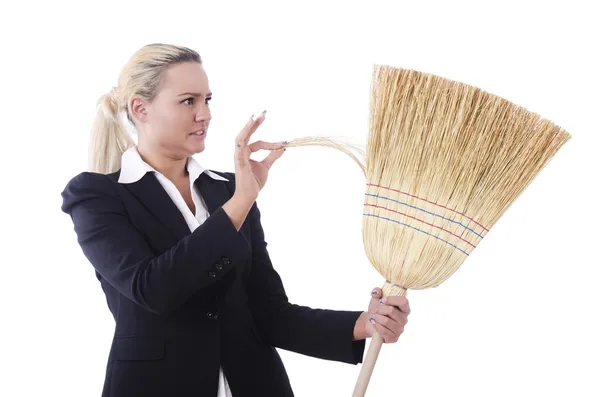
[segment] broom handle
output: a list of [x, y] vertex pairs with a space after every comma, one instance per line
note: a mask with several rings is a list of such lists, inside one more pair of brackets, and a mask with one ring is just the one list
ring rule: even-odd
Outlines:
[[[376, 331], [375, 331], [371, 339], [367, 353], [359, 374], [352, 397], [364, 397], [372, 374], [384, 340], [382, 336]], [[406, 288], [401, 287], [395, 284], [386, 281], [382, 289], [382, 297], [391, 295], [400, 296], [406, 296], [407, 292]]]
[[383, 339], [379, 333], [375, 332], [371, 339], [366, 357], [364, 361], [358, 378], [355, 387], [352, 397], [364, 397], [377, 359], [383, 343]]

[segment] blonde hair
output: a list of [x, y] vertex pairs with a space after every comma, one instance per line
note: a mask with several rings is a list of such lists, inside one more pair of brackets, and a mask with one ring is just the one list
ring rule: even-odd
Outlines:
[[108, 93], [101, 96], [97, 104], [97, 112], [93, 122], [89, 148], [89, 168], [91, 172], [107, 174], [115, 172], [120, 169], [122, 154], [135, 144], [119, 117], [124, 111], [127, 118], [134, 125], [129, 106], [130, 99], [134, 96], [139, 96], [146, 100], [151, 101], [155, 98], [160, 89], [163, 76], [167, 69], [174, 64], [185, 62], [191, 62], [202, 63], [201, 57], [196, 51], [180, 46], [160, 43], [147, 45], [138, 50], [129, 60], [120, 73], [117, 86]]

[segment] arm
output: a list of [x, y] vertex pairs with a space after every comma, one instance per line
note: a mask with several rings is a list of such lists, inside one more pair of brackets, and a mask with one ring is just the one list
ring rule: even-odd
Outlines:
[[286, 294], [279, 275], [274, 269], [270, 260], [260, 220], [260, 212], [255, 203], [249, 214], [252, 230], [252, 247], [253, 251], [252, 270], [249, 279], [249, 297], [252, 313], [264, 335], [273, 346], [319, 358], [356, 364], [362, 362], [365, 344], [364, 337], [364, 313], [359, 311], [339, 311], [311, 308], [290, 303]]
[[[122, 202], [110, 180], [103, 174], [82, 173], [71, 180], [62, 193], [63, 201], [61, 209], [71, 216], [79, 243], [85, 255], [99, 274], [123, 295], [147, 310], [159, 314], [164, 314], [176, 309], [198, 290], [215, 282], [232, 267], [243, 263], [249, 252], [247, 243], [233, 223], [242, 224], [244, 216], [229, 202], [219, 209], [191, 234], [185, 237], [164, 253], [157, 255], [147, 243], [144, 238], [131, 223]], [[233, 222], [225, 210], [225, 206], [235, 213]], [[222, 264], [222, 270], [214, 269], [217, 262]], [[217, 277], [209, 277], [212, 271], [216, 273]], [[226, 256], [229, 260], [222, 261]]]

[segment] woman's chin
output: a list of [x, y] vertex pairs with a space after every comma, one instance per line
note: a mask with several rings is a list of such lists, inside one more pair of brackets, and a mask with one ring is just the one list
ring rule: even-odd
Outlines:
[[190, 142], [186, 145], [189, 151], [193, 152], [194, 154], [197, 153], [204, 151], [205, 147], [205, 143], [203, 139], [202, 141]]

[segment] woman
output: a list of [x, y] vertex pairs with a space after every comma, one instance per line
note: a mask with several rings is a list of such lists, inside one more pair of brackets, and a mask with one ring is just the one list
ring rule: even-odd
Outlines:
[[[172, 45], [156, 44], [143, 47], [132, 57], [121, 72], [118, 86], [102, 98], [93, 128], [91, 151], [91, 172], [80, 173], [70, 181], [63, 192], [62, 210], [71, 216], [80, 246], [95, 270], [116, 323], [115, 333], [108, 359], [103, 396], [119, 397], [124, 396], [292, 396], [293, 392], [276, 347], [319, 358], [355, 364], [362, 362], [365, 340], [377, 329], [388, 343], [396, 341], [406, 325], [409, 306], [405, 298], [395, 297], [380, 303], [381, 289], [374, 289], [367, 312], [314, 309], [289, 303], [281, 281], [270, 261], [255, 199], [267, 181], [268, 171], [283, 154], [285, 144], [248, 140], [265, 119], [265, 113], [248, 121], [235, 140], [235, 173], [206, 170], [191, 155], [203, 151], [211, 117], [209, 106], [211, 95], [200, 57], [194, 50]], [[134, 126], [139, 136], [136, 147], [118, 118], [122, 112]], [[271, 152], [261, 163], [250, 159], [250, 154], [262, 148]]]

